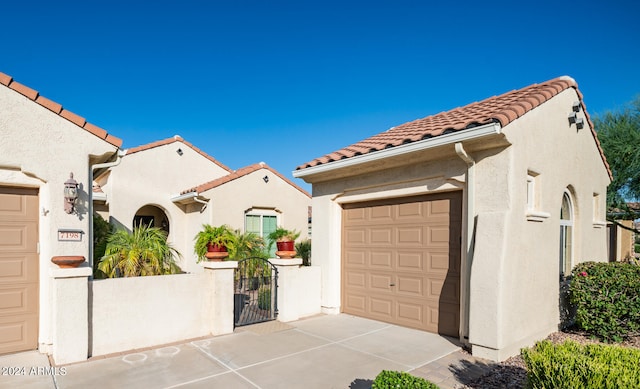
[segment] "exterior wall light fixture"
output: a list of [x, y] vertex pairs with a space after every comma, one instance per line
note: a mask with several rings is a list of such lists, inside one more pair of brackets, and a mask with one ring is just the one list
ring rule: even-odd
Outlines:
[[183, 154], [183, 150], [180, 148], [179, 147], [176, 151], [179, 156], [182, 156]]
[[580, 110], [581, 105], [580, 101], [574, 101], [572, 105], [572, 111], [575, 112], [579, 112]]
[[266, 174], [263, 178], [264, 182], [267, 183], [269, 182], [269, 178]]
[[73, 173], [70, 173], [70, 177], [64, 184], [64, 209], [66, 213], [70, 214], [74, 212], [74, 208], [77, 201], [78, 195], [78, 185], [77, 181], [73, 177]]

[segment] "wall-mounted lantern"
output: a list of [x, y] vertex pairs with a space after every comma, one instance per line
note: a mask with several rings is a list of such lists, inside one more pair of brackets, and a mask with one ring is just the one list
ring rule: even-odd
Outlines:
[[73, 173], [70, 173], [70, 178], [63, 184], [65, 185], [64, 190], [64, 209], [66, 213], [70, 214], [74, 212], [74, 207], [76, 203], [78, 196], [78, 183], [73, 178]]

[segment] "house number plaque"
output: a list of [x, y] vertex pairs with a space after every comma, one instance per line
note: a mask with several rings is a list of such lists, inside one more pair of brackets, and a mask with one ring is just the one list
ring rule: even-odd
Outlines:
[[82, 241], [82, 236], [84, 232], [82, 230], [60, 229], [58, 231], [58, 241], [72, 241], [77, 242]]

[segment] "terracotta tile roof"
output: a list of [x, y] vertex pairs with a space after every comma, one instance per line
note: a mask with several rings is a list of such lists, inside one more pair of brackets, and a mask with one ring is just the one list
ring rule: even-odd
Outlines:
[[310, 198], [310, 194], [282, 175], [277, 171], [273, 169], [264, 163], [260, 162], [234, 171], [227, 175], [192, 188], [185, 190], [180, 193], [182, 195], [189, 193], [201, 193], [220, 186], [245, 176], [262, 169], [266, 169], [280, 178]]
[[138, 146], [127, 150], [127, 154], [125, 156], [151, 149], [161, 146], [170, 144], [176, 142], [180, 142], [189, 147], [212, 162], [216, 164], [225, 170], [231, 172], [232, 170], [198, 148], [189, 142], [185, 141], [180, 135], [174, 135], [176, 136], [162, 140], [161, 140], [144, 145]]
[[584, 105], [582, 94], [577, 87], [577, 83], [570, 77], [564, 76], [539, 84], [534, 84], [519, 90], [509, 92], [445, 112], [408, 122], [336, 151], [298, 166], [295, 170], [299, 170], [348, 158], [427, 139], [441, 135], [492, 123], [498, 123], [503, 127], [532, 110], [566, 89], [572, 88], [576, 90], [603, 161], [611, 178], [611, 173], [599, 143], [592, 123]]
[[116, 147], [120, 148], [122, 144], [122, 140], [109, 134], [104, 130], [88, 122], [82, 117], [65, 109], [61, 105], [46, 98], [40, 95], [37, 91], [32, 89], [13, 80], [10, 76], [0, 72], [0, 84], [1, 84], [21, 94], [37, 103], [43, 107], [64, 118]]

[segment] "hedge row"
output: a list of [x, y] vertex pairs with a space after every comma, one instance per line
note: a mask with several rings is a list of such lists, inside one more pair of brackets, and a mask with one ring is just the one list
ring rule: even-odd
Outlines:
[[605, 345], [599, 344], [583, 345], [570, 341], [558, 345], [546, 340], [537, 343], [532, 349], [523, 349], [521, 353], [527, 367], [527, 387], [535, 389], [550, 388], [565, 389], [636, 388], [640, 388], [640, 370], [638, 366], [640, 359], [640, 350], [613, 345]]

